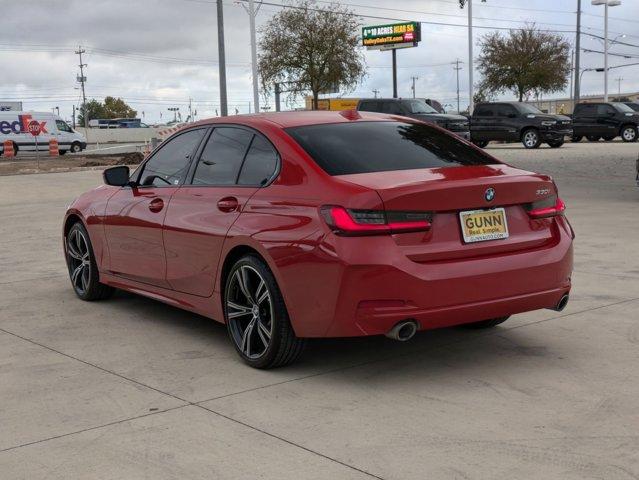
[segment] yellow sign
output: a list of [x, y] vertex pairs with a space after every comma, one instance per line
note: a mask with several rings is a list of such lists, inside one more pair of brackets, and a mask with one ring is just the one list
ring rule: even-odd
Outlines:
[[464, 241], [468, 243], [507, 238], [509, 235], [505, 211], [503, 207], [489, 210], [479, 210], [460, 212], [460, 219]]

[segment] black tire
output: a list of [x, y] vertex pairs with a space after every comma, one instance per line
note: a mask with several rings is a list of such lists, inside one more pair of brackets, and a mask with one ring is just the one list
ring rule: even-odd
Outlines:
[[501, 317], [493, 319], [485, 320], [477, 322], [470, 323], [462, 325], [464, 328], [471, 329], [478, 329], [491, 328], [496, 326], [504, 322], [510, 318], [510, 316], [504, 316], [506, 317]]
[[473, 140], [472, 143], [478, 147], [481, 148], [486, 148], [487, 144], [488, 146], [489, 141], [485, 140]]
[[78, 153], [82, 151], [82, 148], [80, 144], [81, 143], [75, 142], [70, 146], [70, 152], [73, 153]]
[[560, 139], [562, 140], [549, 141], [548, 144], [551, 148], [559, 148], [563, 146], [565, 142], [564, 139]]
[[586, 138], [591, 142], [598, 142], [601, 138], [600, 136], [596, 135], [587, 135]]
[[622, 127], [622, 128], [620, 133], [621, 137], [624, 142], [636, 142], [638, 138], [638, 134], [637, 127], [633, 125], [626, 125]]
[[608, 142], [614, 140], [615, 136], [604, 136], [603, 139]]
[[64, 155], [68, 152], [65, 150], [59, 150], [59, 154], [62, 155]]
[[65, 238], [65, 256], [73, 289], [79, 298], [86, 301], [100, 300], [108, 298], [114, 293], [114, 288], [99, 282], [99, 273], [95, 259], [95, 257], [87, 230], [81, 222], [76, 222], [70, 229]]
[[527, 149], [535, 149], [539, 147], [541, 143], [541, 139], [538, 130], [534, 128], [528, 128], [522, 132], [521, 139], [523, 146]]
[[581, 141], [583, 138], [583, 136], [574, 136], [574, 134], [571, 138], [571, 142], [576, 143], [581, 142]]
[[255, 368], [266, 369], [284, 366], [298, 360], [306, 344], [306, 340], [295, 336], [282, 295], [273, 274], [263, 260], [257, 256], [249, 254], [239, 259], [230, 270], [226, 280], [224, 292], [224, 312], [229, 336], [236, 350], [245, 363]]

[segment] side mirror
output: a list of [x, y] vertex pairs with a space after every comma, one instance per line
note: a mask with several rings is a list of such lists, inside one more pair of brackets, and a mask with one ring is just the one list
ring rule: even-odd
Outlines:
[[103, 177], [105, 184], [113, 186], [125, 186], [129, 184], [130, 171], [128, 166], [115, 166], [105, 169], [103, 172]]

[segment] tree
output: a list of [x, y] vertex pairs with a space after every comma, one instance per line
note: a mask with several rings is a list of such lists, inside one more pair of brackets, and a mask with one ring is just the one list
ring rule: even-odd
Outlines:
[[[89, 100], [86, 104], [87, 117], [89, 120], [94, 119], [132, 118], [136, 117], [137, 113], [120, 98], [115, 98], [110, 96], [106, 96], [103, 103], [95, 99]], [[84, 112], [81, 107], [78, 119], [78, 125], [84, 125]]]
[[274, 15], [260, 31], [261, 36], [258, 68], [263, 88], [267, 93], [278, 83], [284, 83], [284, 89], [295, 98], [310, 91], [313, 97], [313, 108], [317, 109], [318, 99], [320, 92], [331, 90], [335, 86], [346, 89], [353, 89], [364, 76], [365, 64], [360, 50], [359, 25], [357, 18], [352, 12], [336, 3], [319, 9], [314, 0], [301, 0]]
[[487, 95], [511, 91], [517, 95], [520, 101], [532, 93], [536, 94], [549, 93], [563, 90], [566, 86], [570, 72], [569, 57], [570, 46], [561, 35], [539, 31], [532, 25], [520, 30], [511, 30], [508, 35], [503, 35], [499, 32], [493, 32], [486, 35], [480, 40], [481, 53], [477, 61], [477, 67], [483, 78], [478, 88]]

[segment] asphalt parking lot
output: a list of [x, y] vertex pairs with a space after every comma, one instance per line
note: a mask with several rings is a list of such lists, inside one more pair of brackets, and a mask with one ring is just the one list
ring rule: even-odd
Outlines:
[[569, 306], [561, 313], [548, 310], [518, 315], [491, 332], [454, 329], [423, 332], [404, 345], [385, 338], [314, 340], [299, 364], [273, 371], [254, 371], [239, 361], [221, 324], [138, 296], [120, 293], [107, 302], [86, 303], [77, 299], [70, 288], [61, 251], [60, 227], [64, 208], [77, 194], [100, 183], [100, 171], [0, 176], [0, 479], [195, 479], [635, 479], [639, 477], [639, 193], [633, 178], [639, 145], [601, 142], [527, 151], [518, 144], [489, 147], [487, 151], [517, 166], [554, 175], [576, 233], [573, 289]]

